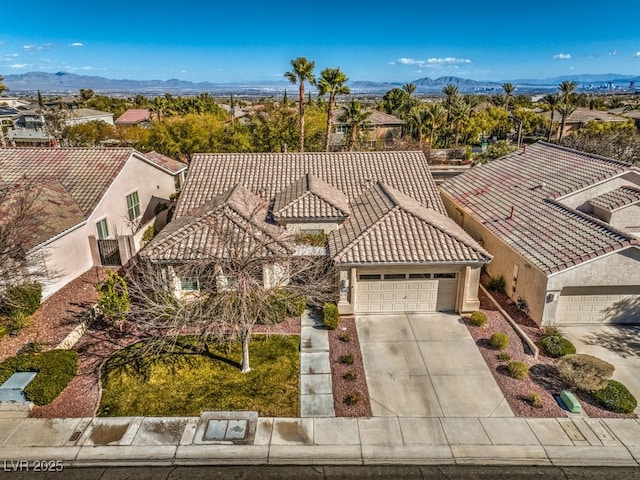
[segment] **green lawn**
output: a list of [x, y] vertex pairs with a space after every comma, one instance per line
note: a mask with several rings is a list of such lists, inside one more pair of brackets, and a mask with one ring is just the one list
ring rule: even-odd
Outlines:
[[[251, 371], [244, 374], [237, 368], [226, 363], [203, 355], [185, 355], [159, 356], [145, 359], [145, 375], [140, 374], [131, 365], [121, 366], [110, 371], [108, 360], [105, 371], [109, 371], [102, 380], [102, 396], [98, 416], [198, 416], [204, 410], [247, 410], [256, 411], [262, 416], [277, 416], [298, 417], [300, 408], [299, 401], [299, 336], [274, 336], [255, 335], [252, 340], [250, 349]], [[241, 361], [241, 349], [239, 344], [233, 344], [229, 351], [216, 350], [214, 346], [210, 346], [211, 352], [236, 362]]]

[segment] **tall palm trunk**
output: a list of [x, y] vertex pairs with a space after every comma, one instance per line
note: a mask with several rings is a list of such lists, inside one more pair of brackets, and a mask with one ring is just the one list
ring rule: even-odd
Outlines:
[[348, 146], [348, 150], [349, 152], [353, 151], [356, 142], [357, 130], [358, 127], [357, 124], [353, 124], [351, 127]]
[[299, 152], [304, 153], [304, 141], [305, 121], [304, 114], [305, 108], [305, 104], [304, 93], [305, 95], [304, 81], [301, 81], [299, 87], [299, 137], [300, 135], [299, 143]]
[[330, 142], [332, 122], [332, 118], [334, 109], [335, 99], [335, 93], [331, 91], [328, 102], [327, 117], [327, 123], [325, 137], [325, 151], [328, 152], [330, 151]]
[[554, 111], [554, 109], [551, 110], [550, 122], [547, 139], [547, 142], [549, 142], [551, 138], [553, 126], [555, 109]]

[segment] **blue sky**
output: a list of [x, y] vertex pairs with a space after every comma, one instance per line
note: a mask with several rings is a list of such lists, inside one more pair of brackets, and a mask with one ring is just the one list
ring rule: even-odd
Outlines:
[[616, 3], [590, 0], [567, 2], [544, 0], [525, 2], [498, 0], [487, 2], [368, 1], [354, 2], [230, 1], [203, 1], [159, 2], [114, 0], [105, 2], [29, 0], [4, 2], [0, 30], [0, 75], [34, 71], [67, 72], [116, 78], [234, 82], [282, 79], [291, 59], [302, 55], [316, 62], [316, 73], [326, 67], [339, 67], [353, 80], [408, 82], [419, 78], [449, 75], [480, 80], [511, 80], [521, 78], [543, 78], [586, 73], [617, 73], [640, 76], [640, 0], [620, 0]]

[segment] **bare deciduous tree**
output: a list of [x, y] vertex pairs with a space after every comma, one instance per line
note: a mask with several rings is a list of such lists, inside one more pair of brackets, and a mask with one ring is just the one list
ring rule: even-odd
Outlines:
[[[132, 332], [146, 340], [135, 353], [144, 355], [162, 353], [195, 353], [212, 355], [207, 346], [208, 341], [225, 342], [237, 339], [242, 345], [242, 362], [237, 366], [247, 373], [250, 369], [249, 344], [253, 328], [258, 323], [275, 323], [285, 318], [287, 312], [303, 297], [309, 305], [317, 306], [336, 298], [336, 276], [325, 250], [298, 246], [292, 233], [267, 221], [267, 210], [264, 200], [239, 186], [225, 199], [215, 201], [193, 215], [192, 220], [185, 226], [179, 218], [155, 239], [142, 254], [141, 261], [129, 272], [128, 279], [131, 307], [128, 319]], [[167, 257], [164, 253], [180, 251], [180, 259]]]

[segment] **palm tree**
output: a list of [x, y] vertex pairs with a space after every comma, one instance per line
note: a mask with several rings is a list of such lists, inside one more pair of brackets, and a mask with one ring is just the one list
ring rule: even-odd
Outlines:
[[505, 83], [501, 86], [505, 92], [505, 108], [508, 112], [509, 108], [509, 100], [516, 88], [512, 83]]
[[547, 94], [544, 98], [543, 96], [543, 100], [550, 108], [550, 123], [547, 137], [547, 141], [550, 141], [552, 132], [555, 112], [560, 104], [561, 100], [560, 95], [556, 93], [552, 94]]
[[559, 133], [558, 140], [561, 141], [563, 136], [565, 123], [566, 119], [577, 109], [577, 105], [573, 103], [564, 103], [556, 107], [561, 116], [561, 125]]
[[4, 83], [3, 84], [4, 79], [2, 75], [0, 75], [0, 96], [4, 91], [8, 91], [9, 90]]
[[459, 94], [459, 90], [457, 86], [453, 84], [449, 84], [442, 88], [442, 92], [446, 97], [445, 102], [447, 115], [446, 119], [448, 123], [451, 119], [451, 111], [456, 100]]
[[[4, 147], [8, 145], [6, 145], [6, 140], [4, 136], [4, 133], [2, 125], [2, 121], [0, 121], [0, 146]], [[3, 84], [4, 79], [2, 75], [0, 75], [0, 95], [5, 91], [9, 90], [7, 86]]]
[[409, 112], [407, 116], [407, 122], [409, 127], [413, 132], [417, 134], [419, 143], [419, 149], [422, 150], [423, 137], [426, 120], [426, 114], [422, 105], [413, 107]]
[[577, 87], [578, 83], [574, 81], [568, 81], [564, 80], [559, 86], [560, 93], [564, 104], [568, 104], [571, 99], [571, 96]]
[[367, 119], [372, 112], [365, 112], [363, 106], [358, 100], [351, 100], [351, 102], [344, 107], [344, 111], [338, 120], [348, 124], [350, 128], [350, 132], [348, 144], [348, 151], [353, 151], [356, 141], [358, 129], [365, 124]]
[[350, 94], [350, 88], [344, 84], [348, 81], [348, 77], [338, 68], [326, 68], [321, 72], [321, 76], [318, 82], [318, 92], [320, 96], [324, 95], [328, 92], [329, 98], [327, 108], [327, 123], [325, 137], [325, 151], [328, 152], [330, 145], [330, 139], [335, 101], [335, 96], [338, 94]]
[[427, 105], [425, 112], [426, 116], [425, 123], [425, 128], [427, 128], [429, 132], [429, 148], [431, 149], [433, 146], [433, 140], [435, 132], [440, 128], [441, 128], [446, 118], [446, 112], [444, 108], [441, 103], [431, 103]]
[[304, 153], [304, 128], [305, 86], [305, 82], [309, 82], [311, 85], [315, 85], [316, 81], [313, 72], [315, 65], [315, 61], [310, 61], [305, 57], [299, 57], [290, 61], [293, 70], [285, 73], [284, 76], [293, 84], [298, 84], [299, 88], [299, 151]]
[[413, 94], [415, 93], [417, 87], [416, 84], [412, 83], [408, 83], [403, 86], [403, 90], [408, 93], [408, 98], [411, 99]]

